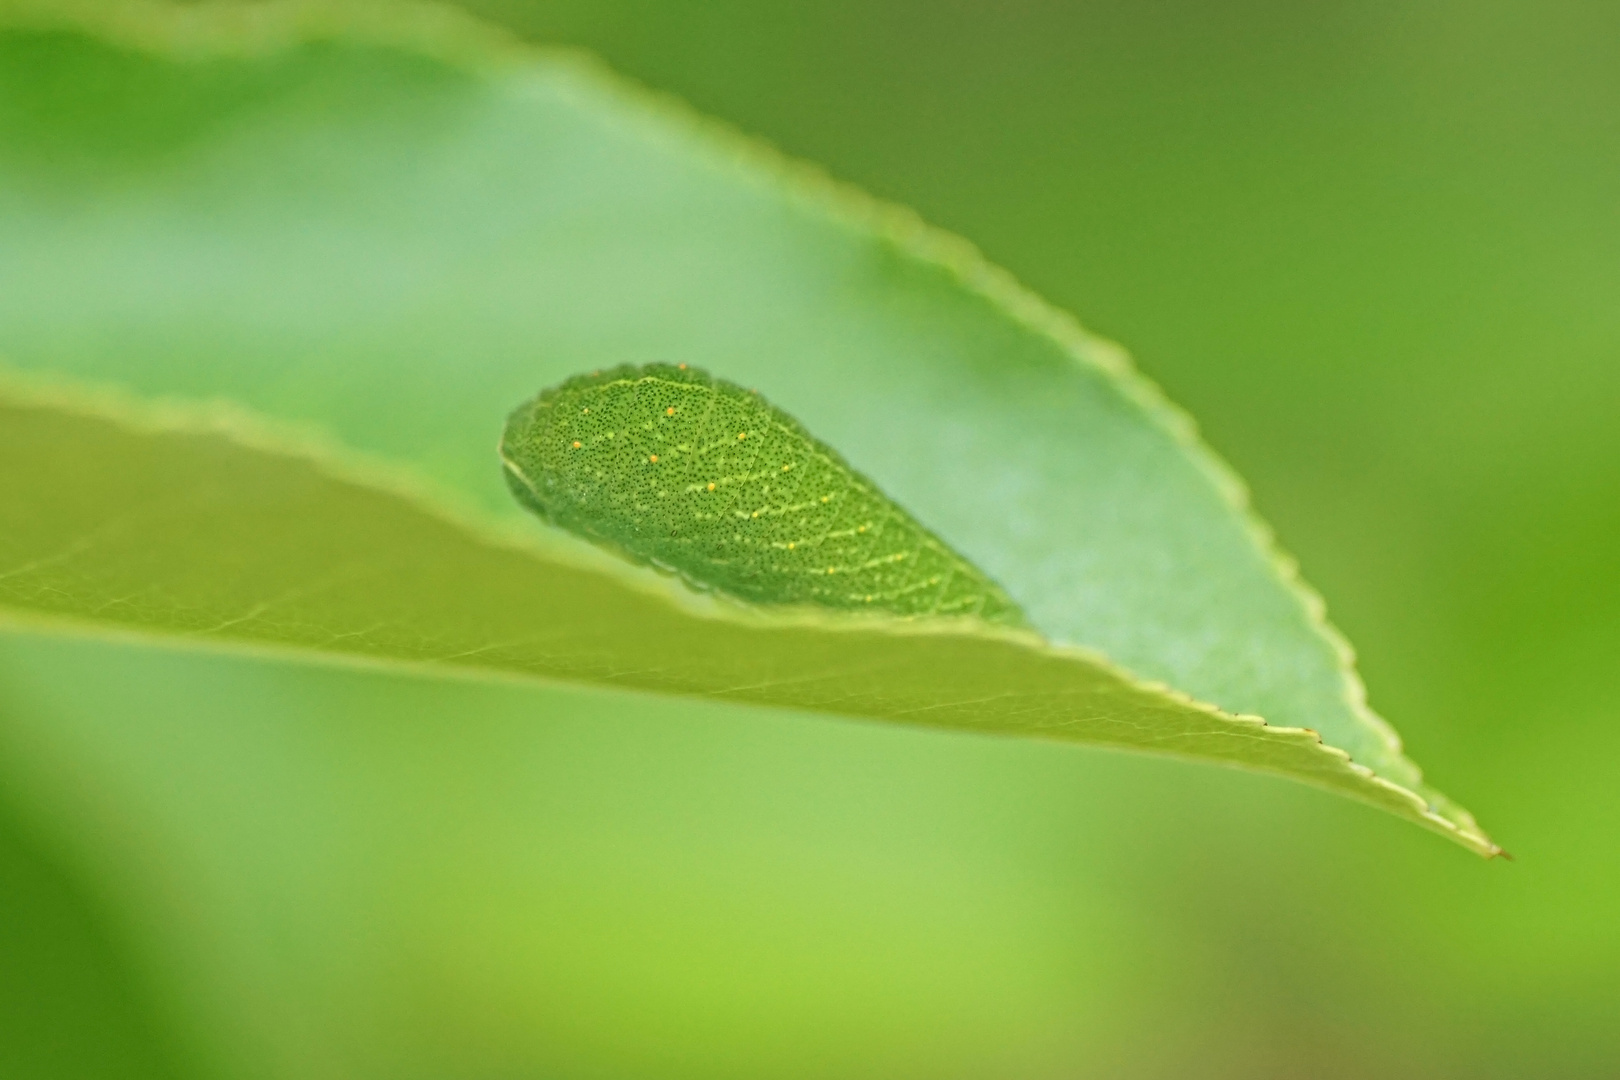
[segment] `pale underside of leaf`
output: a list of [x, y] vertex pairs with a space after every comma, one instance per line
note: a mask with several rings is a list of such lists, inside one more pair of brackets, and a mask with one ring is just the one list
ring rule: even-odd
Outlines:
[[176, 413], [114, 416], [108, 406], [13, 390], [0, 398], [0, 610], [11, 623], [91, 632], [119, 630], [198, 644], [294, 650], [305, 656], [408, 664], [475, 675], [563, 680], [986, 733], [1024, 735], [1179, 756], [1282, 774], [1374, 804], [1491, 854], [1488, 840], [1435, 814], [1419, 795], [1378, 777], [1311, 732], [1232, 715], [1130, 677], [1099, 656], [965, 620], [909, 621], [692, 604], [675, 583], [587, 566], [439, 511], [425, 500], [346, 477], [342, 461], [270, 450], [271, 436], [253, 437], [241, 424]]

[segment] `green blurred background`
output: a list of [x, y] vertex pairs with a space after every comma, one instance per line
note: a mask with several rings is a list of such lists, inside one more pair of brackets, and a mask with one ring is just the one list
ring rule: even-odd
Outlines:
[[[1252, 484], [1256, 500], [1356, 646], [1373, 698], [1438, 786], [1469, 806], [1519, 861], [1489, 865], [1398, 821], [1295, 785], [1169, 761], [552, 691], [539, 744], [532, 693], [86, 644], [40, 643], [11, 658], [6, 707], [106, 718], [136, 710], [145, 741], [85, 721], [77, 738], [130, 769], [176, 768], [150, 733], [202, 709], [257, 740], [265, 815], [307, 815], [309, 846], [280, 852], [247, 821], [220, 824], [285, 901], [344, 932], [324, 943], [248, 911], [290, 981], [308, 969], [310, 1008], [354, 1009], [358, 1027], [420, 1012], [384, 1073], [429, 1076], [601, 1076], [1602, 1077], [1620, 1074], [1620, 272], [1620, 8], [1610, 3], [1269, 3], [826, 0], [792, 3], [479, 0], [469, 6], [538, 40], [570, 43], [969, 238], [1039, 291], [1129, 348]], [[0, 1069], [19, 1076], [361, 1075], [376, 1058], [226, 1062], [201, 1035], [116, 890], [19, 800], [0, 830], [0, 1012], [7, 1024]], [[359, 881], [395, 881], [416, 907], [394, 927], [374, 925]], [[357, 1006], [344, 977], [386, 985], [389, 957], [432, 985], [396, 987], [398, 1002]], [[556, 829], [542, 837], [500, 835], [512, 801], [543, 804]], [[421, 924], [464, 946], [451, 956], [397, 957]], [[331, 777], [276, 772], [314, 746], [332, 758]], [[367, 730], [402, 729], [397, 760], [371, 760]], [[499, 982], [513, 966], [542, 972], [551, 995]], [[54, 688], [91, 669], [102, 684], [67, 704]]]

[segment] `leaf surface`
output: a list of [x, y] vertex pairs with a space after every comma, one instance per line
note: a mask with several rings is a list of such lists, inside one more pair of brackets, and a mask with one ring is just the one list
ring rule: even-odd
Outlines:
[[[12, 7], [0, 52], [0, 358], [28, 373], [119, 387], [142, 399], [221, 400], [333, 441], [316, 464], [248, 423], [217, 426], [14, 387], [6, 418], [4, 604], [19, 616], [483, 668], [997, 730], [1039, 732], [1234, 761], [1326, 784], [1403, 813], [1487, 853], [1495, 850], [1466, 814], [1425, 787], [1388, 727], [1366, 708], [1345, 647], [1246, 506], [1240, 486], [1114, 347], [1090, 337], [956, 240], [609, 77], [580, 58], [534, 50], [443, 9], [267, 6], [244, 10], [116, 6], [82, 18]], [[510, 499], [494, 451], [506, 413], [542, 387], [590, 367], [686, 362], [767, 394], [1005, 589], [1049, 644], [953, 628], [935, 633], [693, 606], [671, 586], [563, 552]], [[351, 453], [388, 466], [372, 474], [349, 467]]]

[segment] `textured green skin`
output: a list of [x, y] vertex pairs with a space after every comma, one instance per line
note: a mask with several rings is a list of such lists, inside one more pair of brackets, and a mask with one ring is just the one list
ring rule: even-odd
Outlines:
[[500, 449], [510, 485], [518, 499], [547, 521], [639, 560], [677, 573], [694, 585], [758, 603], [811, 604], [844, 609], [874, 609], [904, 616], [973, 615], [1002, 625], [1024, 625], [1023, 614], [1006, 593], [788, 415], [757, 394], [695, 368], [656, 364], [575, 376], [518, 408], [509, 419]]

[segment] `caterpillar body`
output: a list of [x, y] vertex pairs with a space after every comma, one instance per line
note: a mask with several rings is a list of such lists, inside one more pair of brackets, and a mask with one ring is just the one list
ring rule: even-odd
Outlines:
[[786, 413], [751, 391], [685, 364], [620, 367], [571, 378], [518, 407], [508, 419], [499, 451], [515, 498], [543, 519], [639, 562], [678, 574], [693, 586], [754, 603], [876, 610], [899, 616], [968, 615], [1001, 625], [1024, 626], [1024, 614], [1005, 592]]

